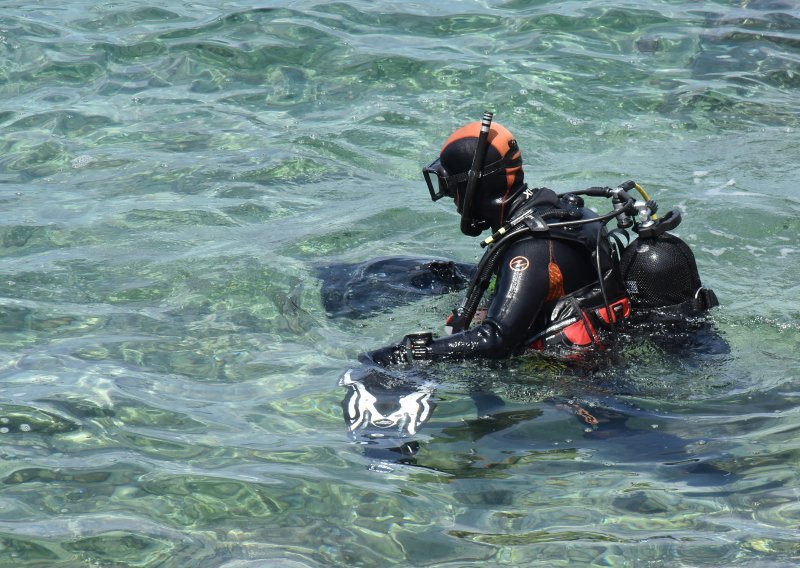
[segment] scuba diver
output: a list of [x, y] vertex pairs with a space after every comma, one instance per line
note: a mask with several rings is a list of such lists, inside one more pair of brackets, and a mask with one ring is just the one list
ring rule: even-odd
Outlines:
[[[421, 360], [470, 358], [504, 358], [530, 350], [573, 351], [607, 345], [617, 326], [639, 305], [649, 310], [680, 306], [684, 313], [702, 312], [718, 304], [714, 293], [701, 285], [692, 251], [678, 238], [665, 232], [680, 224], [680, 214], [672, 210], [663, 219], [655, 219], [657, 206], [636, 182], [627, 182], [616, 188], [598, 187], [559, 195], [547, 188], [531, 188], [525, 183], [521, 153], [512, 132], [492, 121], [492, 114], [487, 112], [482, 120], [459, 128], [447, 138], [438, 157], [422, 171], [432, 200], [452, 198], [460, 215], [460, 229], [467, 236], [477, 236], [487, 229], [494, 233], [481, 244], [487, 250], [472, 275], [464, 303], [450, 315], [446, 325], [448, 335], [435, 339], [431, 333], [408, 334], [398, 343], [366, 354], [367, 359], [381, 366], [409, 364]], [[610, 239], [605, 224], [615, 218], [620, 232], [632, 226], [640, 239], [621, 253], [621, 236]], [[600, 217], [584, 206], [584, 196], [612, 198], [613, 211]], [[474, 317], [489, 285], [494, 291], [484, 316]], [[637, 202], [627, 193], [635, 188], [646, 200]]]
[[[480, 243], [486, 251], [475, 268], [427, 258], [415, 265], [407, 256], [395, 262], [384, 259], [363, 266], [335, 272], [339, 284], [353, 274], [362, 275], [372, 285], [387, 263], [406, 267], [407, 282], [386, 282], [413, 297], [415, 281], [447, 293], [466, 285], [465, 301], [446, 319], [446, 335], [439, 338], [428, 332], [408, 334], [398, 343], [361, 355], [362, 368], [347, 370], [338, 381], [347, 391], [341, 405], [349, 432], [379, 462], [414, 463], [419, 431], [435, 410], [434, 385], [418, 362], [475, 358], [501, 359], [534, 351], [556, 354], [576, 363], [583, 354], [607, 350], [617, 339], [618, 330], [634, 322], [663, 321], [671, 325], [703, 314], [718, 303], [715, 293], [701, 284], [693, 252], [681, 239], [667, 232], [682, 222], [677, 210], [658, 218], [657, 205], [637, 182], [628, 181], [615, 188], [596, 187], [560, 194], [544, 187], [530, 188], [524, 181], [522, 156], [514, 135], [485, 112], [482, 120], [460, 127], [447, 138], [437, 158], [422, 171], [432, 200], [453, 199], [464, 235], [475, 237], [490, 229], [491, 235]], [[501, 416], [504, 403], [496, 396], [479, 389], [471, 394], [480, 418]], [[584, 424], [595, 429], [602, 420], [578, 405], [556, 404], [570, 409]], [[610, 212], [598, 215], [585, 206], [584, 197], [611, 199]], [[355, 314], [353, 307], [331, 301], [328, 309], [331, 314]], [[349, 289], [334, 294], [323, 284], [328, 300], [350, 297]], [[605, 225], [616, 219], [617, 228], [610, 232]], [[626, 415], [606, 423], [625, 424]], [[636, 190], [643, 199], [637, 200], [628, 193]], [[638, 236], [631, 243], [630, 229]], [[358, 285], [357, 276], [348, 285]], [[493, 429], [502, 423], [493, 419]]]

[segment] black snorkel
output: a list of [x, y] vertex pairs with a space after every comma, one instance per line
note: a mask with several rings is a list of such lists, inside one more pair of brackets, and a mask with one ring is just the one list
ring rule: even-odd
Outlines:
[[475, 152], [468, 175], [467, 185], [465, 190], [463, 202], [460, 208], [461, 217], [460, 228], [463, 234], [470, 236], [478, 236], [485, 228], [480, 222], [472, 218], [472, 213], [474, 197], [477, 190], [479, 180], [485, 159], [487, 150], [489, 132], [493, 116], [492, 112], [484, 111]]

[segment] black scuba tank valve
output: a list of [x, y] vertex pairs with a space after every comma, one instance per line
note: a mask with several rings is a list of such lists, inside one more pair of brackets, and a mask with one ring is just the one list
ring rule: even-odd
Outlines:
[[654, 238], [666, 232], [675, 228], [680, 224], [682, 219], [679, 211], [672, 210], [659, 219], [655, 220], [651, 219], [634, 227], [633, 231], [638, 234], [640, 238]]
[[626, 229], [632, 227], [634, 223], [629, 214], [632, 205], [635, 205], [635, 201], [628, 195], [624, 187], [622, 185], [611, 192], [612, 194], [612, 203], [616, 216], [618, 229]]
[[635, 215], [635, 226], [634, 231], [638, 232], [638, 229], [650, 227], [654, 225], [657, 220], [656, 215], [658, 208], [657, 203], [653, 200], [641, 201], [643, 200], [637, 200], [634, 206]]
[[638, 213], [638, 219], [643, 223], [656, 220], [656, 214], [658, 210], [658, 204], [654, 200], [650, 199], [645, 202], [641, 202], [637, 201], [636, 206]]

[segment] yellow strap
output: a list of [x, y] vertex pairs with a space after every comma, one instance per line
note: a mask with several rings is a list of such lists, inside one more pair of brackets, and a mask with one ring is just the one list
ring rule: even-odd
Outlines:
[[[637, 183], [635, 183], [635, 189], [638, 191], [645, 201], [649, 201], [650, 199], [649, 195], [647, 193], [642, 186]], [[651, 219], [655, 220], [657, 219], [657, 215], [655, 213], [651, 215]]]

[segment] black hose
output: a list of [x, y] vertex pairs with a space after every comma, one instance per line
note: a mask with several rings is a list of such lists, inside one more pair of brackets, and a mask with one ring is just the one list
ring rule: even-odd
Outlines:
[[601, 239], [603, 229], [607, 223], [607, 222], [601, 222], [598, 231], [596, 242], [595, 256], [596, 262], [596, 269], [601, 293], [608, 318], [609, 324], [611, 328], [613, 340], [613, 344], [616, 344], [618, 340], [618, 336], [612, 311], [605, 287], [605, 274], [602, 268], [600, 250]]
[[483, 256], [476, 268], [467, 290], [465, 300], [460, 309], [454, 314], [455, 318], [450, 321], [454, 332], [461, 331], [468, 328], [476, 312], [485, 291], [497, 267], [498, 262], [504, 251], [519, 237], [530, 231], [524, 226], [516, 230], [506, 234], [490, 249]]

